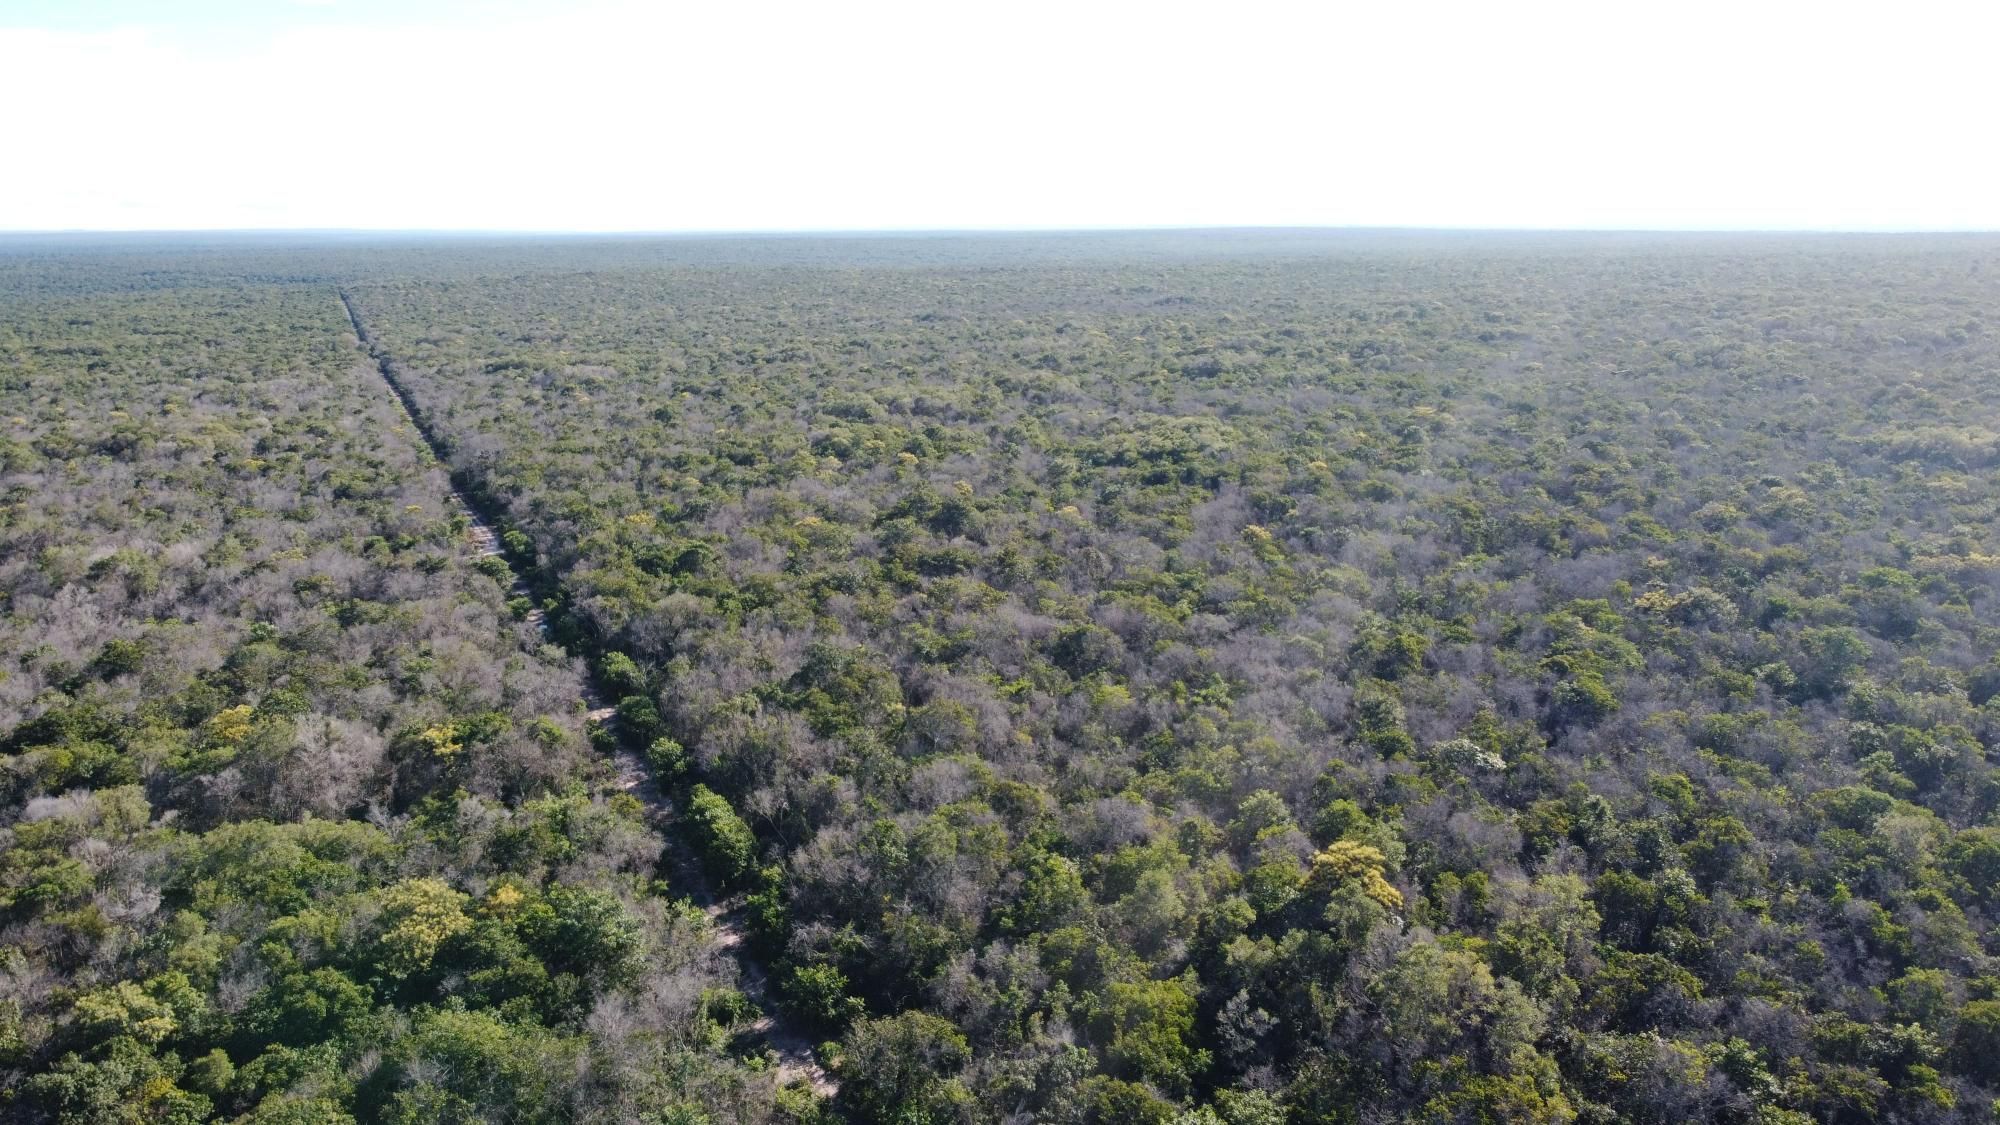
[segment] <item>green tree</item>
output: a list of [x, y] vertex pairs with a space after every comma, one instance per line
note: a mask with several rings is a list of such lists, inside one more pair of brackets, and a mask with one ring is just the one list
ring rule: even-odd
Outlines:
[[755, 866], [757, 848], [754, 834], [725, 798], [702, 784], [696, 784], [689, 794], [687, 816], [694, 845], [712, 876], [727, 887], [736, 888], [746, 885]]
[[1117, 1074], [1145, 1079], [1171, 1092], [1184, 1093], [1208, 1063], [1208, 1053], [1194, 1048], [1195, 1001], [1188, 980], [1161, 981], [1113, 982], [1107, 986], [1093, 1024], [1108, 1066]]
[[856, 1022], [842, 1042], [834, 1064], [842, 1082], [841, 1099], [857, 1121], [901, 1125], [942, 1125], [963, 1119], [971, 1107], [972, 1097], [956, 1073], [972, 1058], [966, 1038], [946, 1020], [914, 1010], [890, 1017]]

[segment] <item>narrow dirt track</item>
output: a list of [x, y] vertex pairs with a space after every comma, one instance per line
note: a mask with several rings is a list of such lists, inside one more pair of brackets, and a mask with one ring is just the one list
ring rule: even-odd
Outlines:
[[[613, 762], [617, 787], [639, 800], [652, 824], [668, 842], [673, 885], [683, 890], [708, 916], [718, 945], [737, 963], [740, 990], [766, 1014], [748, 1026], [775, 1055], [779, 1083], [803, 1082], [828, 1099], [839, 1091], [835, 1079], [817, 1062], [811, 1038], [783, 1017], [771, 993], [767, 970], [751, 955], [742, 897], [718, 898], [678, 832], [677, 810], [639, 753], [619, 739]], [[420, 419], [414, 400], [394, 375], [389, 356], [370, 338], [346, 290], [336, 291], [355, 333], [358, 348], [365, 352], [415, 434], [439, 464], [450, 470], [438, 438]], [[450, 486], [449, 499], [468, 522], [467, 540], [474, 553], [508, 562], [509, 596], [533, 597], [529, 586], [507, 558], [491, 520], [455, 484]], [[585, 679], [583, 700], [589, 720], [615, 727], [616, 713], [595, 684]], [[553, 641], [544, 610], [536, 606], [525, 617], [546, 641]]]

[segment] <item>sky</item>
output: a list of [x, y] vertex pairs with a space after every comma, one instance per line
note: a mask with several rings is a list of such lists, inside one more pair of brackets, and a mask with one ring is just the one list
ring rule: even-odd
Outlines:
[[1218, 226], [1379, 226], [1631, 229], [2000, 229], [2000, 147], [1993, 144], [2000, 6], [1985, 1], [1512, 3], [1013, 0], [896, 2], [391, 0], [0, 0], [0, 103], [9, 106], [0, 230], [324, 228], [579, 231], [860, 230]]

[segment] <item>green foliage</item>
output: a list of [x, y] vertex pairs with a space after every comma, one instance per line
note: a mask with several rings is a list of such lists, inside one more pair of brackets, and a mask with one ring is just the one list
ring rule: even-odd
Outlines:
[[177, 1059], [159, 1057], [137, 1040], [120, 1036], [106, 1044], [99, 1058], [88, 1060], [74, 1053], [64, 1055], [43, 1072], [30, 1077], [18, 1093], [61, 1123], [120, 1123], [158, 1122], [167, 1125], [193, 1125], [210, 1120], [214, 1104], [203, 1095], [186, 1091], [176, 1084], [182, 1069]]
[[1185, 981], [1110, 982], [1094, 1024], [1107, 1063], [1115, 1073], [1147, 1080], [1169, 1091], [1185, 1092], [1208, 1061], [1206, 1055], [1193, 1047], [1195, 1001]]
[[704, 785], [696, 784], [687, 798], [686, 820], [691, 841], [713, 877], [727, 887], [745, 886], [755, 869], [757, 844], [754, 834], [725, 798]]
[[949, 1022], [921, 1012], [906, 1012], [901, 1015], [857, 1022], [840, 1045], [835, 1066], [843, 1081], [842, 1098], [856, 1120], [904, 1125], [938, 1125], [957, 1120], [970, 1104], [971, 1096], [957, 1073], [970, 1059], [968, 1042]]
[[[1990, 238], [1760, 239], [1215, 232], [984, 238], [101, 248], [0, 246], [0, 826], [0, 1066], [21, 1114], [61, 1119], [813, 1121], [802, 1035], [833, 1037], [837, 1112], [860, 1121], [1939, 1122], [1980, 1118], [2000, 1097], [1992, 931], [1999, 881], [2000, 440]], [[497, 529], [505, 556], [479, 561], [431, 453]], [[635, 751], [662, 785], [614, 788], [610, 753]], [[415, 407], [421, 434], [383, 391], [384, 371]]]
[[645, 757], [653, 775], [663, 783], [672, 783], [687, 774], [692, 763], [686, 749], [671, 738], [659, 737], [654, 739], [647, 745]]
[[429, 970], [443, 945], [471, 929], [472, 922], [465, 912], [467, 897], [436, 878], [403, 881], [388, 888], [381, 895], [382, 913], [379, 920], [377, 963], [391, 976], [404, 976]]
[[[734, 970], [707, 954], [708, 929], [652, 899], [686, 893], [653, 881], [663, 842], [589, 754], [577, 712], [586, 695], [570, 657], [534, 635], [534, 605], [507, 605], [513, 574], [502, 559], [480, 556], [424, 445], [348, 332], [350, 325], [331, 286], [180, 270], [136, 273], [122, 254], [90, 259], [70, 289], [0, 251], [0, 546], [0, 812], [0, 980], [0, 1117], [84, 1123], [234, 1121], [328, 1125], [364, 1120], [573, 1120], [580, 1104], [610, 1120], [641, 1120], [669, 1106], [695, 1105], [719, 1120], [777, 1115], [779, 1096], [689, 1011], [648, 1007], [647, 1022], [586, 1025], [594, 1011], [629, 1011], [651, 996], [697, 991]], [[532, 543], [510, 530], [509, 555], [531, 559]]]
[[625, 653], [614, 650], [606, 653], [601, 660], [598, 674], [606, 689], [615, 696], [622, 697], [643, 694], [646, 684], [645, 675], [635, 662]]
[[837, 967], [830, 965], [807, 965], [794, 967], [784, 985], [784, 994], [787, 1003], [813, 1026], [832, 1032], [838, 1032], [864, 1013], [866, 1007], [859, 998], [848, 994], [849, 983], [846, 977]]

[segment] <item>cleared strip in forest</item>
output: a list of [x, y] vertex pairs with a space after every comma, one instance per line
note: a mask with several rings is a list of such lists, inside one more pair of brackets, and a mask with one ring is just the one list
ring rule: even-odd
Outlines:
[[[618, 739], [614, 759], [618, 787], [640, 801], [650, 819], [670, 843], [677, 882], [706, 913], [716, 933], [716, 942], [736, 960], [742, 991], [766, 1014], [750, 1027], [778, 1057], [777, 1075], [780, 1082], [804, 1081], [820, 1096], [831, 1098], [838, 1092], [838, 1083], [817, 1061], [811, 1038], [784, 1018], [770, 993], [768, 972], [751, 954], [742, 898], [720, 901], [711, 890], [700, 865], [677, 833], [677, 810], [640, 752]], [[389, 355], [369, 336], [346, 290], [336, 290], [361, 348], [365, 350], [417, 438], [450, 475], [450, 463], [438, 436], [423, 422], [413, 397], [396, 376]], [[533, 596], [516, 560], [508, 558], [496, 530], [498, 513], [484, 511], [455, 481], [449, 487], [451, 500], [469, 521], [468, 537], [479, 554], [501, 559], [508, 566], [510, 595]], [[593, 681], [584, 680], [584, 700], [590, 719], [616, 731], [616, 711]], [[556, 643], [542, 608], [532, 608], [526, 616], [546, 641]]]

